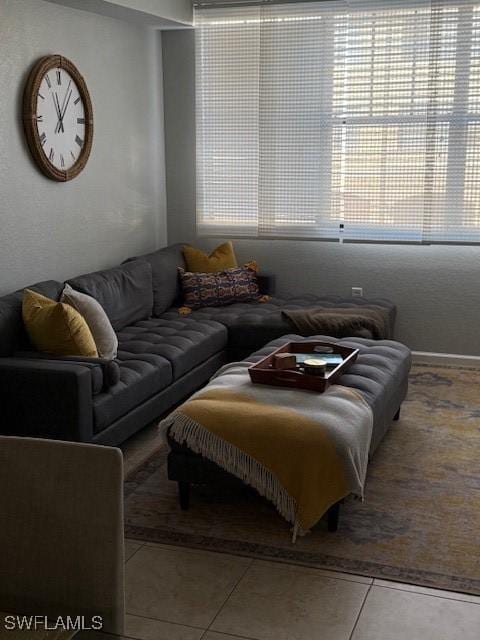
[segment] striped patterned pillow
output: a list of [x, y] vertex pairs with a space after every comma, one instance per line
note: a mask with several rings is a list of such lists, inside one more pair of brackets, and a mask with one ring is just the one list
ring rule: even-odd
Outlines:
[[184, 305], [192, 309], [197, 309], [203, 307], [228, 305], [237, 302], [256, 301], [260, 298], [260, 294], [255, 269], [250, 266], [246, 266], [227, 269], [216, 273], [200, 273], [189, 272], [179, 267], [180, 279], [184, 297]]

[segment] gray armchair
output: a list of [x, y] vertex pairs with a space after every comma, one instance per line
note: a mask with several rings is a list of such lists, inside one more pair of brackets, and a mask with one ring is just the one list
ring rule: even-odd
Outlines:
[[0, 610], [6, 614], [39, 615], [55, 620], [60, 616], [84, 616], [87, 623], [94, 615], [103, 617], [103, 631], [122, 634], [124, 621], [124, 544], [123, 521], [123, 463], [121, 451], [113, 448], [79, 443], [0, 436]]

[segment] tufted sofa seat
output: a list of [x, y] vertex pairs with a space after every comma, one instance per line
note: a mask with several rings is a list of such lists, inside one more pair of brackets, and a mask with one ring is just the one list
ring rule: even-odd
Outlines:
[[[351, 298], [347, 299], [331, 295], [324, 296], [304, 295], [273, 297], [266, 303], [251, 304], [245, 303], [232, 304], [227, 307], [212, 307], [200, 309], [193, 312], [192, 316], [196, 319], [205, 319], [214, 320], [226, 326], [228, 330], [228, 340], [230, 348], [244, 355], [260, 348], [268, 342], [291, 332], [293, 327], [282, 314], [282, 310], [305, 309], [319, 307], [361, 308], [363, 306], [377, 306], [384, 310], [388, 315], [390, 327], [390, 336], [393, 336], [396, 311], [396, 307], [391, 301], [384, 299]], [[173, 310], [163, 316], [171, 320], [178, 311]]]
[[144, 359], [148, 362], [151, 358], [160, 357], [165, 359], [169, 362], [171, 367], [172, 379], [176, 380], [217, 352], [226, 348], [228, 337], [226, 328], [223, 324], [201, 317], [183, 316], [176, 313], [171, 316], [165, 315], [160, 318], [150, 318], [123, 329], [117, 333], [119, 344], [118, 359], [121, 363], [135, 359]]
[[169, 386], [173, 382], [171, 364], [167, 359], [154, 354], [123, 352], [118, 360], [120, 371], [120, 380], [106, 391], [93, 397], [93, 432], [97, 434], [121, 417], [155, 394]]
[[171, 320], [163, 318], [150, 318], [125, 327], [117, 333], [119, 344], [117, 360], [120, 368], [120, 382], [112, 387], [106, 392], [94, 398], [94, 425], [96, 434], [118, 418], [134, 408], [141, 402], [162, 390], [219, 352], [223, 351], [227, 345], [227, 330], [223, 325], [209, 320], [180, 316], [177, 312]]

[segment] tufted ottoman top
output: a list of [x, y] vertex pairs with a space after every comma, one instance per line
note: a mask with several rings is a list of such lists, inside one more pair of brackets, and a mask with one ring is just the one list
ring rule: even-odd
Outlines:
[[295, 334], [289, 334], [272, 341], [246, 359], [249, 362], [255, 363], [285, 343], [291, 341], [308, 341], [315, 340], [335, 342], [360, 351], [356, 361], [338, 381], [339, 384], [351, 387], [359, 391], [372, 409], [374, 420], [372, 440], [370, 451], [373, 453], [391, 424], [393, 417], [399, 408], [406, 395], [408, 387], [408, 375], [411, 365], [411, 352], [406, 346], [398, 342], [388, 340], [378, 341], [359, 338], [347, 338], [336, 340], [331, 337], [318, 335], [306, 338]]

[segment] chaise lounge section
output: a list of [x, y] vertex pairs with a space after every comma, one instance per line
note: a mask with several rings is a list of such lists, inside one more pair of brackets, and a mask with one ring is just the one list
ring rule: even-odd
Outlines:
[[[142, 256], [129, 259], [121, 265], [107, 270], [79, 276], [67, 281], [72, 287], [97, 299], [105, 310], [117, 334], [119, 342], [118, 356], [114, 364], [92, 359], [50, 357], [35, 352], [27, 337], [22, 320], [22, 290], [0, 298], [0, 400], [3, 416], [0, 432], [5, 435], [18, 435], [117, 445], [166, 412], [206, 383], [216, 370], [226, 362], [244, 357], [270, 341], [292, 332], [292, 327], [282, 315], [282, 310], [321, 307], [344, 307], [377, 306], [387, 311], [392, 337], [396, 310], [389, 300], [306, 295], [289, 297], [274, 297], [274, 276], [259, 276], [260, 292], [272, 296], [267, 303], [239, 303], [223, 307], [202, 308], [184, 316], [177, 311], [182, 302], [177, 267], [185, 267], [181, 243]], [[58, 281], [47, 281], [29, 287], [57, 301], [65, 284]]]

